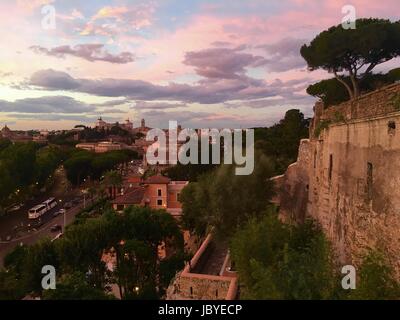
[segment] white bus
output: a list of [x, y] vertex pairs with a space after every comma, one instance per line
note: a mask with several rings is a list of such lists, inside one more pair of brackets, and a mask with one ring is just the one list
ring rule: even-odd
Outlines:
[[57, 206], [57, 200], [56, 202], [55, 198], [49, 198], [49, 199], [43, 202], [42, 204], [44, 204], [47, 208], [48, 210], [47, 211], [52, 209], [53, 208]]
[[53, 208], [57, 206], [57, 202], [55, 198], [49, 198], [49, 199], [38, 205], [37, 205], [28, 211], [28, 215], [29, 219], [36, 219], [40, 217], [47, 212]]
[[43, 204], [38, 204], [40, 205], [37, 205], [28, 211], [28, 215], [29, 219], [36, 219], [38, 218], [48, 211], [47, 206]]

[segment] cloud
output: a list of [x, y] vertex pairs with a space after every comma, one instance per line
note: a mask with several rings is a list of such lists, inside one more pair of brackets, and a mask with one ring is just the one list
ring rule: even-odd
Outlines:
[[278, 106], [286, 107], [289, 106], [297, 106], [301, 105], [306, 106], [313, 106], [316, 99], [310, 96], [306, 95], [295, 94], [290, 97], [280, 97], [269, 99], [252, 100], [236, 103], [226, 103], [223, 105], [227, 108], [236, 108], [243, 107], [257, 109], [261, 109]]
[[68, 55], [77, 57], [92, 62], [99, 61], [103, 61], [116, 64], [124, 64], [132, 62], [136, 59], [133, 53], [127, 52], [122, 52], [118, 54], [113, 54], [104, 49], [104, 44], [81, 44], [73, 47], [68, 45], [55, 47], [56, 48], [49, 49], [39, 46], [32, 46], [30, 49], [39, 54], [43, 54], [59, 58], [64, 58]]
[[39, 8], [49, 4], [54, 3], [54, 0], [17, 0], [16, 5], [20, 8], [31, 12]]
[[13, 73], [11, 72], [4, 72], [0, 71], [0, 77], [3, 78], [9, 77], [13, 75]]
[[30, 84], [38, 86], [52, 90], [66, 90], [77, 89], [80, 85], [79, 81], [78, 81], [73, 78], [68, 74], [64, 72], [49, 69], [47, 70], [42, 70], [37, 72], [32, 75], [30, 80]]
[[157, 124], [158, 127], [168, 127], [168, 121], [176, 121], [181, 124], [187, 127], [194, 127], [198, 128], [203, 127], [205, 123], [210, 126], [214, 125], [220, 127], [220, 124], [224, 122], [231, 122], [234, 120], [238, 120], [237, 116], [222, 114], [206, 112], [192, 111], [172, 111], [168, 112], [160, 110], [152, 110], [141, 113], [142, 117], [144, 117], [151, 124]]
[[93, 106], [100, 107], [109, 107], [118, 106], [130, 103], [132, 101], [129, 99], [123, 99], [121, 100], [112, 100], [101, 103], [92, 104]]
[[[29, 120], [36, 121], [40, 120], [45, 121], [75, 121], [79, 123], [94, 123], [98, 119], [98, 115], [88, 115], [54, 114], [45, 114], [23, 113], [8, 113], [7, 116], [11, 118], [22, 120]], [[116, 122], [121, 119], [114, 117], [102, 116], [102, 119], [108, 122]]]
[[70, 97], [62, 96], [48, 96], [50, 97], [30, 98], [20, 99], [13, 102], [6, 101], [4, 100], [0, 100], [0, 112], [14, 112], [42, 114], [63, 113], [82, 113], [95, 111], [96, 108], [93, 106], [85, 104], [74, 99]]
[[88, 22], [80, 33], [82, 35], [116, 36], [124, 32], [131, 33], [152, 25], [153, 16], [155, 11], [156, 2], [151, 1], [147, 2], [128, 7], [126, 6], [106, 6], [101, 8]]
[[120, 114], [125, 113], [127, 112], [121, 109], [113, 108], [108, 108], [106, 109], [98, 110], [97, 109], [98, 113], [107, 114]]
[[139, 109], [150, 109], [154, 110], [161, 109], [165, 109], [184, 108], [188, 106], [186, 104], [178, 103], [173, 103], [157, 102], [137, 101], [136, 100], [134, 108]]
[[152, 127], [163, 128], [167, 128], [170, 121], [176, 121], [184, 127], [193, 128], [242, 128], [261, 127], [272, 124], [281, 119], [285, 112], [285, 109], [280, 108], [273, 116], [267, 115], [259, 115], [244, 117], [242, 115], [208, 112], [182, 111], [168, 112], [157, 110], [150, 111], [141, 113], [141, 117], [145, 118], [147, 123]]
[[204, 79], [193, 85], [185, 84], [170, 83], [167, 85], [158, 85], [139, 80], [106, 78], [104, 79], [79, 79], [71, 77], [68, 73], [48, 69], [39, 71], [33, 74], [28, 84], [29, 85], [48, 90], [68, 90], [101, 96], [112, 97], [123, 97], [134, 100], [151, 101], [157, 100], [176, 101], [183, 103], [193, 103], [212, 104], [236, 100], [247, 100], [278, 96], [284, 96], [300, 90], [305, 86], [303, 79], [284, 82], [279, 80], [271, 83], [242, 76], [237, 79]]
[[198, 51], [187, 52], [183, 63], [190, 66], [194, 66], [197, 74], [207, 78], [232, 79], [242, 78], [246, 71], [245, 67], [258, 67], [267, 63], [264, 57], [254, 55], [242, 52], [246, 48], [243, 46], [235, 48], [211, 48]]
[[136, 100], [143, 100], [147, 101], [160, 100], [169, 100], [185, 102], [213, 103], [222, 102], [232, 99], [242, 99], [254, 96], [268, 96], [276, 94], [268, 90], [267, 86], [256, 88], [250, 82], [246, 83], [240, 80], [205, 81], [195, 85], [181, 84], [171, 83], [165, 86], [157, 85], [147, 82], [139, 80], [121, 79], [100, 79], [96, 80], [84, 79], [76, 79], [64, 72], [50, 70], [39, 71], [32, 75], [29, 84], [49, 90], [70, 90], [87, 93], [95, 95], [113, 97], [124, 97]]
[[302, 68], [306, 66], [304, 59], [300, 56], [300, 49], [303, 44], [308, 41], [303, 39], [285, 38], [275, 43], [263, 45], [259, 46], [259, 48], [265, 49], [270, 56], [267, 60], [266, 67], [267, 65], [268, 70], [276, 72], [282, 72], [294, 69]]

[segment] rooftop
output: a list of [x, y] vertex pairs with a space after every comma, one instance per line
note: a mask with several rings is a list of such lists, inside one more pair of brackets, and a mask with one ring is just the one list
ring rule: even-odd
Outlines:
[[143, 182], [146, 184], [167, 184], [172, 180], [167, 177], [159, 175], [155, 175], [148, 178]]
[[133, 205], [137, 204], [137, 205], [141, 204], [142, 201], [145, 193], [145, 188], [143, 187], [137, 187], [131, 189], [125, 194], [118, 197], [114, 200], [111, 202], [114, 204], [124, 204]]

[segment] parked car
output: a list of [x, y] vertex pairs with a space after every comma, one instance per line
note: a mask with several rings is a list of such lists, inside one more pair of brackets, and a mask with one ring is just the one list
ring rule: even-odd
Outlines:
[[26, 226], [31, 229], [36, 229], [33, 231], [35, 231], [43, 225], [43, 223], [41, 219], [40, 218], [38, 219], [33, 221]]
[[82, 200], [81, 198], [77, 197], [78, 198], [74, 198], [72, 201], [73, 204], [75, 205], [79, 204]]
[[64, 204], [64, 208], [66, 209], [70, 209], [73, 205], [71, 202], [67, 202]]
[[8, 212], [13, 212], [17, 211], [22, 208], [24, 204], [22, 203], [18, 204], [16, 204], [10, 207], [7, 211]]
[[61, 209], [57, 211], [53, 214], [53, 217], [57, 217], [57, 216], [65, 213], [66, 211], [66, 209]]
[[57, 224], [56, 224], [54, 225], [50, 228], [51, 233], [52, 232], [62, 231], [60, 230], [62, 230], [62, 226]]

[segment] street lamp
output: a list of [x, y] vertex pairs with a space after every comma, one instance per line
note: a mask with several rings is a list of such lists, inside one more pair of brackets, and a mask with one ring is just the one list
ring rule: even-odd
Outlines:
[[[66, 223], [66, 214], [67, 210], [66, 208], [62, 208], [64, 209], [63, 212], [63, 233], [65, 233]], [[60, 204], [62, 203], [62, 199], [59, 199]]]
[[84, 204], [83, 203], [84, 207], [85, 209], [86, 207], [86, 195], [88, 192], [85, 188], [83, 191], [82, 189]]

